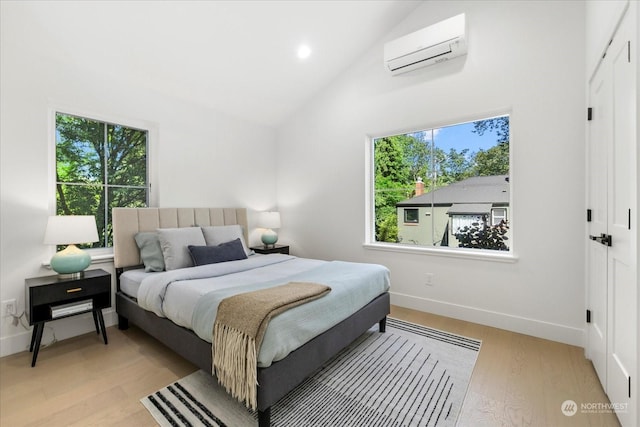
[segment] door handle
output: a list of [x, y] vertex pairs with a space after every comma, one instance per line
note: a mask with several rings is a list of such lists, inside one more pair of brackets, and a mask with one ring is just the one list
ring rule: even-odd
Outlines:
[[596, 241], [604, 245], [608, 246], [612, 246], [612, 236], [604, 233], [600, 233], [602, 234], [599, 236], [589, 235], [589, 238], [594, 241]]

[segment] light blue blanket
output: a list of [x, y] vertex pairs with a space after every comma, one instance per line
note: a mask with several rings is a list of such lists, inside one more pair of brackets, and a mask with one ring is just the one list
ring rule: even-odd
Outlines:
[[[267, 256], [252, 256], [248, 259], [198, 266], [154, 273], [143, 279], [137, 293], [138, 304], [146, 310], [151, 311], [161, 317], [166, 317], [164, 304], [167, 291], [172, 284], [182, 281], [191, 281], [201, 279], [217, 278], [249, 272], [257, 272], [263, 267], [294, 260], [293, 256], [278, 254]], [[248, 276], [246, 283], [255, 283], [258, 272], [256, 276]]]
[[211, 292], [200, 297], [193, 312], [192, 322], [193, 330], [203, 339], [211, 343], [213, 327], [218, 305], [223, 299], [233, 295], [279, 285], [294, 281], [320, 283], [331, 287], [329, 294], [312, 302], [295, 307], [271, 319], [265, 334], [258, 358], [258, 367], [269, 367], [271, 363], [282, 359], [294, 350], [335, 325], [363, 307], [377, 296], [389, 290], [390, 281], [389, 270], [382, 265], [333, 261], [307, 271], [287, 277], [286, 280], [269, 281], [257, 284], [250, 284]]

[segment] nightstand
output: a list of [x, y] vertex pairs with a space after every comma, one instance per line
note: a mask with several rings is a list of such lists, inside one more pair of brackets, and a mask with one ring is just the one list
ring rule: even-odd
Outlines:
[[277, 245], [266, 247], [263, 245], [256, 246], [249, 248], [259, 254], [272, 254], [276, 253], [285, 254], [289, 254], [289, 245], [281, 245], [275, 244]]
[[102, 310], [111, 306], [111, 275], [103, 269], [85, 271], [82, 277], [73, 279], [61, 278], [57, 275], [25, 279], [26, 301], [25, 306], [30, 325], [34, 326], [31, 339], [30, 350], [33, 354], [31, 367], [35, 366], [39, 350], [45, 323], [54, 320], [86, 313], [92, 312], [97, 334], [101, 332], [105, 345], [108, 343]]

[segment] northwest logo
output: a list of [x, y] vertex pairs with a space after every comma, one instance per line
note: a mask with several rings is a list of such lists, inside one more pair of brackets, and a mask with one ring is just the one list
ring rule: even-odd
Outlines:
[[575, 401], [571, 400], [565, 400], [561, 405], [561, 409], [562, 413], [566, 416], [572, 416], [576, 414], [577, 412], [577, 405]]

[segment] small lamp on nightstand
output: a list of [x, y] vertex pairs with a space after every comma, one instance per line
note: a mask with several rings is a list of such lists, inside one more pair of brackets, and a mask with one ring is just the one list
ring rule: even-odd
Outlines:
[[95, 217], [91, 215], [72, 215], [70, 216], [50, 216], [48, 220], [47, 226], [44, 238], [44, 244], [59, 245], [68, 245], [66, 248], [56, 253], [52, 258], [50, 264], [52, 269], [58, 273], [61, 277], [70, 278], [75, 278], [82, 277], [83, 271], [91, 264], [91, 259], [90, 254], [74, 245], [84, 243], [90, 243], [98, 241], [98, 237]]
[[278, 239], [278, 234], [272, 229], [277, 229], [281, 227], [280, 215], [279, 212], [260, 212], [258, 220], [258, 227], [266, 229], [262, 235], [261, 239], [266, 248], [270, 245], [274, 246]]

